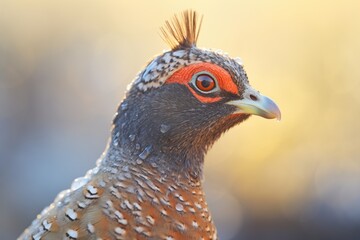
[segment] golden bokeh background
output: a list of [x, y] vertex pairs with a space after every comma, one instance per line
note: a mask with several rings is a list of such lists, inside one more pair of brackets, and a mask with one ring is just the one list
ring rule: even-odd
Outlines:
[[175, 13], [191, 8], [205, 15], [197, 46], [224, 50], [231, 56], [240, 56], [243, 60], [252, 86], [276, 101], [282, 110], [283, 119], [279, 122], [254, 117], [229, 131], [216, 143], [207, 156], [205, 170], [205, 181], [207, 196], [221, 239], [360, 239], [360, 66], [360, 32], [359, 1], [289, 1], [283, 0], [225, 1], [172, 1], [154, 0], [150, 1], [80, 0], [75, 1], [19, 0], [0, 0], [0, 188], [1, 192], [0, 213], [0, 239], [14, 239], [46, 205], [51, 202], [59, 191], [69, 187], [73, 179], [82, 175], [94, 165], [104, 148], [109, 134], [110, 122], [127, 86], [150, 58], [168, 48], [159, 36], [159, 27]]

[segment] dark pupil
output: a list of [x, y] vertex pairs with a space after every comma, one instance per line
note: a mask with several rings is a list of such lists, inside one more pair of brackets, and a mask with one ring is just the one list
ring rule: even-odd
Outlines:
[[198, 78], [198, 79], [201, 83], [202, 87], [206, 88], [210, 87], [210, 84], [211, 86], [213, 80], [208, 76], [206, 75], [200, 75]]

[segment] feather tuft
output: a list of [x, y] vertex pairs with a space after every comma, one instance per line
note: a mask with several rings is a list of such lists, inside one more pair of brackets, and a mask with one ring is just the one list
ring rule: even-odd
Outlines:
[[186, 10], [180, 15], [175, 15], [170, 21], [166, 21], [164, 26], [161, 29], [162, 37], [164, 41], [168, 44], [173, 51], [176, 50], [194, 47], [196, 47], [196, 44], [201, 26], [202, 20], [202, 15], [199, 22], [199, 18], [198, 13], [192, 10]]

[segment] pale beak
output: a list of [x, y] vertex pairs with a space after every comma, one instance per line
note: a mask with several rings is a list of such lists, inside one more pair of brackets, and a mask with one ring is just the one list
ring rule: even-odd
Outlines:
[[256, 115], [269, 119], [275, 118], [280, 121], [281, 117], [281, 113], [280, 110], [274, 101], [267, 97], [261, 94], [250, 87], [248, 87], [245, 91], [243, 95], [244, 99], [235, 100], [227, 102], [227, 104], [233, 105], [237, 107], [237, 111], [234, 113], [240, 113]]

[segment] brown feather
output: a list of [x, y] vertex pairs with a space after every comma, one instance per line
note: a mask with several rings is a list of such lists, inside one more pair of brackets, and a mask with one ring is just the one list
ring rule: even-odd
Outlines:
[[202, 20], [202, 15], [199, 22], [198, 19], [198, 13], [192, 10], [186, 10], [180, 15], [175, 15], [171, 21], [166, 21], [164, 26], [161, 29], [162, 37], [164, 40], [170, 47], [173, 50], [195, 47], [198, 37], [201, 26]]

